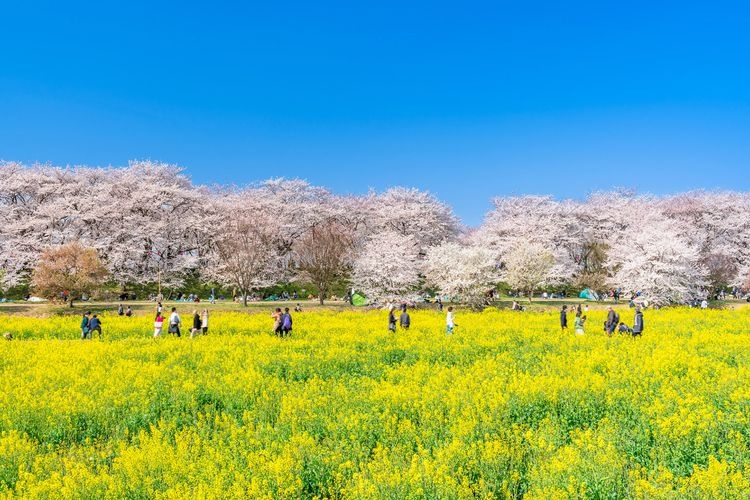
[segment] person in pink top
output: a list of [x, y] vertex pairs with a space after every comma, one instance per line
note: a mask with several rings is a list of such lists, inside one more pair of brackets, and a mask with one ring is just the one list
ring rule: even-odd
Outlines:
[[163, 325], [164, 319], [160, 312], [157, 312], [154, 324], [154, 338], [160, 337], [162, 332]]

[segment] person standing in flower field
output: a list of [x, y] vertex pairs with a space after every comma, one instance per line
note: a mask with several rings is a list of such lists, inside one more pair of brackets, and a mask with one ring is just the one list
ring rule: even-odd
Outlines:
[[176, 307], [172, 307], [171, 314], [169, 318], [169, 330], [168, 328], [169, 333], [175, 334], [177, 337], [181, 337], [180, 330], [181, 320], [176, 310]]
[[612, 336], [613, 333], [617, 327], [619, 323], [620, 318], [618, 313], [614, 311], [613, 307], [609, 305], [607, 319], [605, 323], [605, 330], [608, 336]]
[[157, 312], [156, 315], [154, 325], [154, 338], [156, 338], [160, 337], [162, 332], [164, 319], [160, 312]]
[[204, 309], [202, 313], [201, 321], [202, 327], [202, 332], [204, 335], [207, 334], [208, 330], [209, 318], [209, 313], [207, 309]]
[[276, 308], [272, 313], [272, 317], [274, 321], [273, 328], [274, 334], [281, 337], [282, 331], [282, 318], [283, 314], [280, 308]]
[[584, 325], [586, 320], [586, 316], [583, 316], [580, 311], [576, 313], [574, 324], [574, 330], [576, 335], [584, 335]]
[[90, 322], [89, 318], [90, 312], [85, 312], [83, 315], [82, 320], [80, 326], [82, 333], [82, 340], [86, 339], [89, 334], [90, 330], [89, 324]]
[[410, 317], [407, 311], [407, 306], [405, 305], [403, 306], [402, 307], [402, 312], [400, 316], [399, 321], [401, 328], [405, 331], [409, 329], [410, 325]]
[[292, 330], [293, 322], [288, 306], [284, 309], [284, 313], [282, 317], [282, 338], [290, 335]]
[[632, 333], [633, 337], [641, 336], [644, 328], [644, 324], [643, 315], [640, 306], [636, 306], [635, 310], [634, 325], [633, 323]]
[[190, 332], [190, 338], [194, 338], [196, 335], [200, 334], [202, 326], [201, 318], [197, 310], [194, 310], [193, 315], [193, 323], [192, 328]]
[[453, 307], [449, 306], [447, 310], [446, 321], [446, 333], [448, 334], [452, 334], [456, 325], [454, 319], [453, 311]]
[[388, 328], [389, 332], [394, 333], [396, 332], [396, 318], [394, 312], [394, 307], [392, 304], [389, 308], [388, 324]]
[[122, 304], [119, 304], [118, 307], [117, 312], [119, 316], [123, 316], [124, 314], [124, 309]]
[[564, 332], [566, 331], [568, 326], [567, 313], [567, 305], [563, 305], [560, 312], [560, 319], [561, 331]]
[[89, 331], [91, 332], [91, 336], [93, 336], [93, 332], [97, 330], [99, 339], [101, 339], [102, 335], [101, 321], [97, 314], [93, 314], [93, 315], [89, 322]]

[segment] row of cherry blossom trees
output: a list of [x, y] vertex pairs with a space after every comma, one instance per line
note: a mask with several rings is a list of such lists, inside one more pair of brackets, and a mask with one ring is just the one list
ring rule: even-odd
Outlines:
[[616, 287], [671, 301], [684, 301], [724, 286], [744, 286], [750, 270], [750, 194], [734, 192], [696, 192], [660, 197], [617, 191], [596, 193], [581, 201], [559, 200], [547, 196], [497, 197], [480, 228], [463, 228], [450, 207], [426, 192], [401, 187], [359, 196], [342, 196], [300, 180], [275, 179], [245, 187], [196, 185], [176, 166], [146, 161], [119, 168], [59, 167], [5, 162], [0, 164], [0, 279], [5, 287], [28, 281], [44, 250], [74, 242], [96, 250], [109, 272], [110, 280], [120, 285], [151, 284], [177, 288], [190, 276], [232, 287], [244, 298], [256, 290], [296, 280], [314, 284], [323, 300], [334, 283], [348, 282], [375, 301], [414, 299], [425, 288], [474, 305], [483, 303], [488, 293], [501, 281], [528, 294], [544, 286], [565, 284], [599, 290]]

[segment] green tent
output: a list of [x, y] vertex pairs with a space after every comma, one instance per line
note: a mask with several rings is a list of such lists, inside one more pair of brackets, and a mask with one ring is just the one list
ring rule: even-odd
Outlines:
[[351, 301], [352, 305], [357, 306], [363, 306], [367, 305], [367, 300], [365, 296], [359, 293], [353, 293]]

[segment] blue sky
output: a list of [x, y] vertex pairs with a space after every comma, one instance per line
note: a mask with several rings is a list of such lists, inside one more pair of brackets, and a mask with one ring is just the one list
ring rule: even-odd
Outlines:
[[495, 195], [540, 193], [579, 198], [596, 189], [630, 187], [658, 194], [697, 188], [750, 189], [750, 8], [739, 2], [388, 2], [86, 2], [36, 2], [4, 2], [0, 17], [0, 159], [61, 164], [123, 165], [130, 159], [149, 158], [183, 165], [196, 182], [245, 183], [276, 176], [301, 177], [341, 192], [359, 193], [396, 184], [429, 190], [451, 204], [467, 224], [479, 224]]

